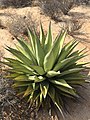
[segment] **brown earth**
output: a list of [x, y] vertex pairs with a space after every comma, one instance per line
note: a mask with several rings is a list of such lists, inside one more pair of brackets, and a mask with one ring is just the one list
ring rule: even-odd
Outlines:
[[[17, 31], [18, 28], [20, 30], [20, 34], [24, 33], [25, 31], [25, 26], [21, 27], [18, 27], [15, 23], [13, 28], [13, 22], [14, 23], [18, 21], [16, 21], [17, 15], [23, 17], [21, 18], [27, 17], [25, 18], [29, 19], [29, 14], [30, 14], [32, 19], [36, 24], [38, 30], [39, 26], [40, 19], [43, 24], [45, 31], [47, 30], [49, 22], [51, 21], [52, 23], [53, 34], [54, 36], [55, 37], [61, 29], [63, 27], [68, 27], [69, 33], [68, 37], [66, 38], [66, 42], [67, 42], [74, 37], [75, 38], [79, 41], [80, 41], [80, 43], [77, 48], [78, 50], [85, 48], [83, 47], [87, 47], [88, 53], [89, 55], [83, 60], [86, 61], [90, 61], [90, 7], [86, 6], [77, 6], [79, 7], [74, 7], [74, 8], [70, 10], [69, 15], [63, 15], [61, 19], [64, 21], [60, 22], [56, 22], [49, 17], [45, 15], [42, 13], [40, 8], [38, 7], [31, 7], [19, 8], [17, 9], [13, 8], [1, 9], [0, 12], [0, 59], [2, 59], [2, 56], [8, 57], [9, 56], [10, 58], [10, 54], [4, 49], [5, 45], [13, 46], [14, 48], [14, 43], [16, 43], [16, 41], [14, 37], [14, 35], [19, 35]], [[67, 108], [70, 113], [66, 115], [66, 119], [64, 120], [90, 120], [90, 84], [86, 85], [85, 84], [85, 88], [79, 88], [81, 95], [86, 99], [84, 100], [83, 98], [82, 102], [78, 103], [76, 103], [73, 101], [68, 101], [69, 104]], [[33, 115], [34, 113], [31, 112], [29, 116], [26, 113], [24, 113], [26, 116], [26, 119], [24, 115], [23, 118], [17, 115], [17, 117], [10, 117], [10, 114], [6, 111], [0, 111], [0, 120], [36, 120], [34, 119], [41, 120], [49, 120], [52, 118], [49, 118], [47, 113], [46, 112], [46, 116], [44, 112], [39, 113], [38, 118]], [[2, 82], [4, 81], [0, 80], [0, 90], [5, 87], [8, 91], [8, 87], [6, 86], [7, 85], [3, 86]], [[0, 105], [2, 104], [3, 103], [2, 100], [4, 96], [3, 96], [1, 92], [0, 93]], [[1, 117], [3, 113], [4, 115], [5, 113], [4, 118]], [[4, 79], [2, 78], [2, 74], [1, 72], [1, 77], [0, 79]], [[20, 25], [22, 26], [23, 24], [22, 22]], [[89, 73], [90, 75], [90, 71], [86, 71]], [[14, 100], [15, 97], [11, 98]], [[41, 113], [41, 119], [40, 116], [39, 116]], [[63, 120], [61, 119], [59, 118], [59, 120]], [[21, 102], [20, 105], [22, 106]], [[1, 109], [2, 107], [0, 106], [0, 108]], [[18, 108], [19, 107], [15, 108], [18, 109]], [[12, 109], [11, 109], [12, 111], [14, 110]], [[5, 82], [6, 84], [6, 79]], [[27, 116], [29, 117], [28, 119]], [[19, 25], [19, 23], [17, 24]], [[16, 27], [17, 29], [15, 29]], [[11, 102], [10, 100], [9, 102]], [[22, 109], [24, 109], [23, 107]], [[21, 113], [20, 115], [22, 115]], [[12, 30], [13, 29], [13, 32]], [[6, 93], [5, 94], [6, 96]], [[4, 108], [5, 110], [5, 107]], [[25, 109], [26, 111], [26, 108]], [[11, 114], [11, 111], [10, 112]], [[35, 117], [32, 117], [33, 116]]]

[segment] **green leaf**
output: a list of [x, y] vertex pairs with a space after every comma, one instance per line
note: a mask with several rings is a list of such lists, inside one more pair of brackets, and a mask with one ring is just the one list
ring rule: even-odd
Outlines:
[[28, 28], [27, 30], [28, 32], [28, 36], [31, 43], [32, 50], [33, 52], [34, 57], [36, 53], [35, 48], [35, 36], [33, 32]]
[[28, 79], [34, 81], [37, 79], [38, 81], [38, 77], [34, 75], [35, 76], [29, 76]]
[[59, 53], [60, 55], [63, 45], [67, 32], [68, 31], [61, 31], [61, 35], [59, 36], [60, 42], [60, 46]]
[[56, 92], [55, 96], [54, 103], [62, 115], [63, 118], [65, 119], [62, 111], [63, 107], [63, 102], [60, 96], [61, 95]]
[[19, 74], [23, 74], [23, 72], [18, 71], [14, 69], [6, 69], [8, 70], [4, 70], [6, 71], [10, 73], [10, 74], [15, 73]]
[[86, 77], [85, 75], [80, 72], [76, 73], [68, 74], [59, 78], [63, 79], [67, 79], [66, 80], [69, 78], [74, 79], [75, 77], [78, 78], [82, 78], [82, 79]]
[[73, 50], [78, 44], [78, 42], [74, 40], [75, 41], [71, 41], [68, 43], [63, 47], [58, 59], [58, 63], [66, 58]]
[[32, 65], [32, 61], [25, 56], [24, 54], [17, 50], [9, 47], [7, 48], [5, 48], [15, 56], [18, 58], [20, 59], [18, 60], [20, 60], [24, 63], [26, 64], [24, 65], [30, 66], [31, 63]]
[[36, 91], [33, 91], [28, 100], [28, 103], [30, 100], [30, 105], [34, 104], [34, 100], [35, 102], [38, 98], [40, 94], [40, 91], [38, 90], [34, 90]]
[[28, 79], [29, 78], [25, 75], [20, 75], [16, 77], [15, 76], [14, 80], [19, 81], [27, 81]]
[[60, 89], [62, 93], [62, 90], [64, 92], [74, 96], [77, 96], [75, 89], [68, 88], [63, 86], [55, 85], [57, 89], [58, 87], [59, 91]]
[[53, 69], [55, 71], [62, 69], [64, 66], [68, 65], [68, 63], [73, 61], [76, 57], [77, 56], [72, 56], [74, 57], [70, 57], [63, 60], [57, 63]]
[[5, 57], [3, 58], [11, 63], [18, 64], [22, 64], [24, 63], [16, 59], [11, 58], [7, 58]]
[[90, 64], [90, 62], [79, 62], [75, 65], [78, 67], [83, 67], [85, 65]]
[[80, 59], [86, 57], [83, 55], [78, 56], [80, 55], [76, 56], [74, 56], [76, 57], [72, 60], [66, 65], [61, 69], [64, 71], [68, 69], [75, 68], [80, 68], [81, 67], [82, 69], [82, 65], [77, 65], [77, 61], [80, 60]]
[[56, 60], [58, 56], [58, 53], [61, 51], [63, 42], [66, 34], [66, 32], [61, 33], [58, 37], [57, 37], [55, 42], [51, 49], [46, 55], [44, 61], [44, 68], [46, 72], [51, 70], [53, 67]]
[[31, 65], [31, 68], [35, 70], [39, 75], [41, 75], [45, 74], [45, 72], [43, 68], [39, 66]]
[[37, 109], [39, 110], [40, 106], [42, 105], [43, 99], [43, 94], [41, 92], [40, 95], [37, 99], [36, 102]]
[[54, 84], [66, 87], [72, 89], [72, 87], [68, 84], [67, 83], [64, 79], [59, 79], [57, 80], [50, 80], [50, 82], [52, 82]]
[[32, 83], [25, 81], [20, 81], [16, 82], [11, 86], [15, 88], [16, 87], [22, 87], [26, 86], [26, 87], [30, 85]]
[[61, 96], [62, 95], [69, 98], [73, 98], [75, 97], [67, 93], [63, 92], [61, 92]]
[[70, 69], [63, 72], [59, 75], [59, 77], [70, 74], [80, 72], [85, 69], [83, 68], [72, 68], [74, 69]]
[[22, 65], [18, 64], [20, 65], [16, 64], [13, 64], [12, 68], [17, 71], [19, 72], [28, 73], [29, 75], [33, 75], [36, 74], [32, 71], [34, 70], [32, 70], [26, 66]]
[[55, 98], [55, 86], [54, 88], [51, 84], [48, 91], [48, 94], [52, 100]]
[[84, 77], [79, 76], [75, 75], [77, 76], [72, 76], [74, 77], [70, 76], [65, 78], [64, 76], [64, 78], [67, 82], [70, 81], [77, 80], [78, 81], [84, 79]]
[[38, 76], [29, 76], [29, 78], [27, 79], [34, 81], [36, 83], [41, 82], [45, 80], [45, 78], [41, 76], [37, 77]]
[[44, 76], [39, 76], [38, 78], [39, 80], [34, 82], [36, 82], [36, 83], [44, 81], [46, 78], [42, 77]]
[[[42, 67], [34, 65], [29, 65], [29, 67], [25, 65], [27, 64], [23, 65], [25, 64], [20, 64], [22, 63], [18, 61], [18, 60], [6, 58], [6, 60], [7, 60], [15, 64], [16, 64], [18, 65], [14, 65], [14, 67], [17, 71], [23, 71], [21, 72], [29, 73], [31, 75], [35, 74], [34, 69], [38, 74], [42, 75], [46, 73], [45, 72]], [[17, 68], [18, 69], [16, 69], [16, 68]]]
[[19, 76], [21, 74], [17, 73], [10, 73], [12, 74], [5, 76], [8, 78], [15, 78]]
[[68, 80], [67, 83], [73, 85], [81, 85], [86, 82], [85, 81], [84, 79], [83, 79], [81, 80]]
[[28, 58], [30, 58], [28, 56], [20, 45], [16, 44], [15, 43], [16, 50], [20, 51], [22, 53]]
[[7, 65], [11, 67], [16, 71], [26, 73], [31, 74], [29, 75], [34, 75], [34, 73], [35, 75], [34, 70], [20, 62], [20, 61], [10, 58], [3, 58], [5, 59], [10, 62], [8, 62], [9, 64]]
[[41, 21], [40, 24], [40, 41], [42, 45], [43, 49], [44, 47], [45, 41], [45, 37], [43, 27]]
[[[26, 74], [32, 75], [36, 74], [38, 74], [34, 72], [29, 69], [28, 69], [24, 67], [15, 67], [14, 70], [20, 72], [22, 72]], [[22, 68], [22, 69], [21, 70], [21, 68]]]
[[54, 77], [55, 76], [60, 75], [60, 71], [56, 72], [57, 71], [48, 71], [46, 75], [48, 78]]
[[49, 92], [48, 93], [51, 99], [56, 106], [62, 114], [63, 116], [62, 109], [62, 100], [60, 99], [60, 95], [57, 94], [57, 92], [55, 92], [55, 88], [52, 86], [50, 87], [49, 88]]
[[37, 61], [39, 66], [43, 67], [44, 55], [45, 57], [44, 51], [37, 36], [35, 32], [35, 44], [36, 56]]
[[1, 63], [10, 67], [12, 67], [12, 66], [9, 62], [5, 62], [1, 61], [0, 62]]
[[73, 52], [70, 52], [72, 53], [67, 56], [69, 59], [69, 57], [78, 56], [79, 54], [79, 50]]
[[40, 89], [44, 97], [45, 98], [46, 98], [49, 86], [49, 83], [48, 82], [44, 82], [40, 84]]
[[22, 47], [25, 52], [25, 54], [27, 54], [34, 64], [38, 64], [37, 63], [31, 51], [25, 41], [22, 39], [21, 40], [17, 38], [18, 41]]
[[24, 94], [23, 97], [25, 97], [32, 93], [33, 91], [32, 85], [29, 85]]
[[44, 47], [45, 50], [46, 55], [50, 50], [52, 46], [52, 36], [51, 27], [51, 23], [50, 21], [49, 28], [45, 42], [45, 49]]

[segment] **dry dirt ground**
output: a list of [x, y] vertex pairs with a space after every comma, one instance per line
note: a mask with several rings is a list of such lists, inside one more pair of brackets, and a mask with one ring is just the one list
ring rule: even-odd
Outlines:
[[[66, 38], [66, 42], [70, 40], [73, 37], [80, 41], [80, 43], [77, 48], [78, 49], [82, 49], [85, 47], [87, 47], [88, 52], [88, 56], [83, 60], [86, 61], [90, 61], [90, 6], [86, 6], [82, 5], [84, 6], [76, 6], [72, 9], [70, 11], [68, 15], [64, 15], [61, 19], [64, 21], [60, 22], [56, 22], [53, 20], [52, 20], [47, 16], [42, 13], [40, 8], [38, 7], [31, 7], [33, 8], [28, 7], [15, 9], [16, 8], [0, 9], [0, 58], [2, 61], [2, 56], [3, 56], [7, 57], [11, 55], [4, 49], [5, 44], [6, 45], [13, 46], [14, 48], [14, 43], [16, 43], [16, 41], [14, 37], [14, 35], [19, 35], [17, 31], [18, 30], [20, 30], [20, 34], [21, 34], [25, 31], [25, 27], [23, 23], [19, 21], [18, 23], [16, 20], [17, 16], [19, 16], [22, 18], [29, 19], [29, 13], [31, 16], [30, 20], [31, 19], [36, 23], [37, 29], [39, 28], [38, 26], [41, 19], [41, 23], [42, 21], [45, 31], [46, 31], [48, 27], [49, 21], [53, 22], [52, 23], [53, 35], [56, 36], [61, 29], [61, 27], [68, 27], [69, 32], [69, 36]], [[2, 75], [6, 73], [3, 73], [1, 69], [0, 72], [0, 120], [49, 120], [53, 119], [54, 120], [58, 118], [50, 118], [48, 114], [49, 113], [47, 113], [43, 111], [38, 114], [35, 110], [35, 108], [28, 108], [28, 106], [25, 102], [24, 100], [20, 99], [16, 96], [15, 92], [10, 86], [12, 82], [9, 80], [4, 79]], [[77, 102], [74, 101], [68, 101], [69, 105], [68, 104], [67, 108], [70, 113], [70, 114], [65, 115], [66, 119], [67, 120], [90, 120], [90, 84], [86, 85], [85, 84], [84, 88], [80, 87], [79, 90], [84, 99], [82, 99], [82, 102], [75, 103]], [[88, 72], [89, 75], [90, 73], [90, 71], [86, 71]], [[0, 67], [2, 68], [3, 66], [1, 65]], [[60, 119], [59, 117], [59, 120], [62, 120], [62, 118]], [[14, 23], [14, 28], [13, 26]], [[20, 27], [19, 25], [20, 23]]]

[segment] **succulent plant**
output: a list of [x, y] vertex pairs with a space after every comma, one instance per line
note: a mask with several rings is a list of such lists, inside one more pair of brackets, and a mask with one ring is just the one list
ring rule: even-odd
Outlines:
[[2, 62], [5, 64], [9, 66], [8, 71], [10, 73], [8, 77], [9, 77], [14, 80], [14, 82], [13, 87], [18, 88], [18, 94], [24, 96], [22, 97], [27, 97], [28, 103], [29, 101], [31, 106], [34, 102], [36, 104], [37, 108], [39, 108], [45, 104], [47, 104], [49, 107], [52, 102], [60, 111], [62, 111], [64, 103], [62, 98], [64, 97], [77, 98], [78, 94], [74, 86], [75, 85], [81, 85], [86, 82], [85, 80], [85, 76], [81, 73], [85, 68], [86, 63], [81, 63], [77, 61], [86, 56], [86, 54], [84, 51], [84, 49], [80, 50], [73, 51], [76, 46], [80, 43], [75, 40], [73, 40], [66, 44], [64, 44], [64, 41], [67, 34], [67, 32], [62, 30], [57, 36], [53, 42], [51, 27], [51, 23], [50, 22], [48, 31], [46, 35], [44, 33], [43, 27], [41, 23], [40, 26], [40, 37], [37, 35], [36, 30], [32, 31], [28, 28], [28, 42], [22, 38], [17, 38], [19, 44], [17, 45], [16, 43], [16, 49], [7, 46], [6, 49], [7, 50], [15, 56], [12, 58], [5, 58], [6, 62]]

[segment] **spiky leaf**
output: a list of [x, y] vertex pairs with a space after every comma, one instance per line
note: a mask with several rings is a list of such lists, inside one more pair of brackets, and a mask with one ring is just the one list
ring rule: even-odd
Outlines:
[[85, 70], [87, 64], [89, 64], [89, 62], [84, 63], [80, 63], [80, 59], [84, 58], [85, 57], [87, 52], [83, 50], [85, 50], [85, 49], [73, 51], [76, 46], [80, 43], [75, 40], [73, 40], [68, 43], [64, 45], [65, 35], [66, 37], [66, 31], [61, 31], [61, 32], [55, 39], [53, 43], [52, 37], [51, 22], [49, 25], [49, 29], [46, 36], [44, 32], [42, 24], [40, 26], [40, 35], [38, 36], [35, 30], [35, 28], [32, 32], [29, 28], [28, 30], [28, 34], [29, 42], [23, 38], [17, 39], [20, 45], [16, 45], [15, 49], [8, 46], [6, 48], [13, 56], [13, 58], [5, 58], [5, 61], [1, 61], [0, 63], [2, 63], [8, 66], [9, 67], [7, 70], [9, 73], [6, 77], [14, 80], [13, 88], [18, 88], [18, 95], [22, 95], [27, 98], [31, 106], [34, 102], [35, 103], [38, 110], [42, 105], [42, 107], [47, 106], [48, 110], [53, 104], [58, 108], [62, 115], [63, 115], [62, 111], [64, 106], [64, 102], [68, 99], [63, 100], [63, 96], [65, 98], [70, 98], [74, 99], [79, 97], [75, 86], [77, 85], [81, 85], [87, 81], [86, 76], [81, 72]]

